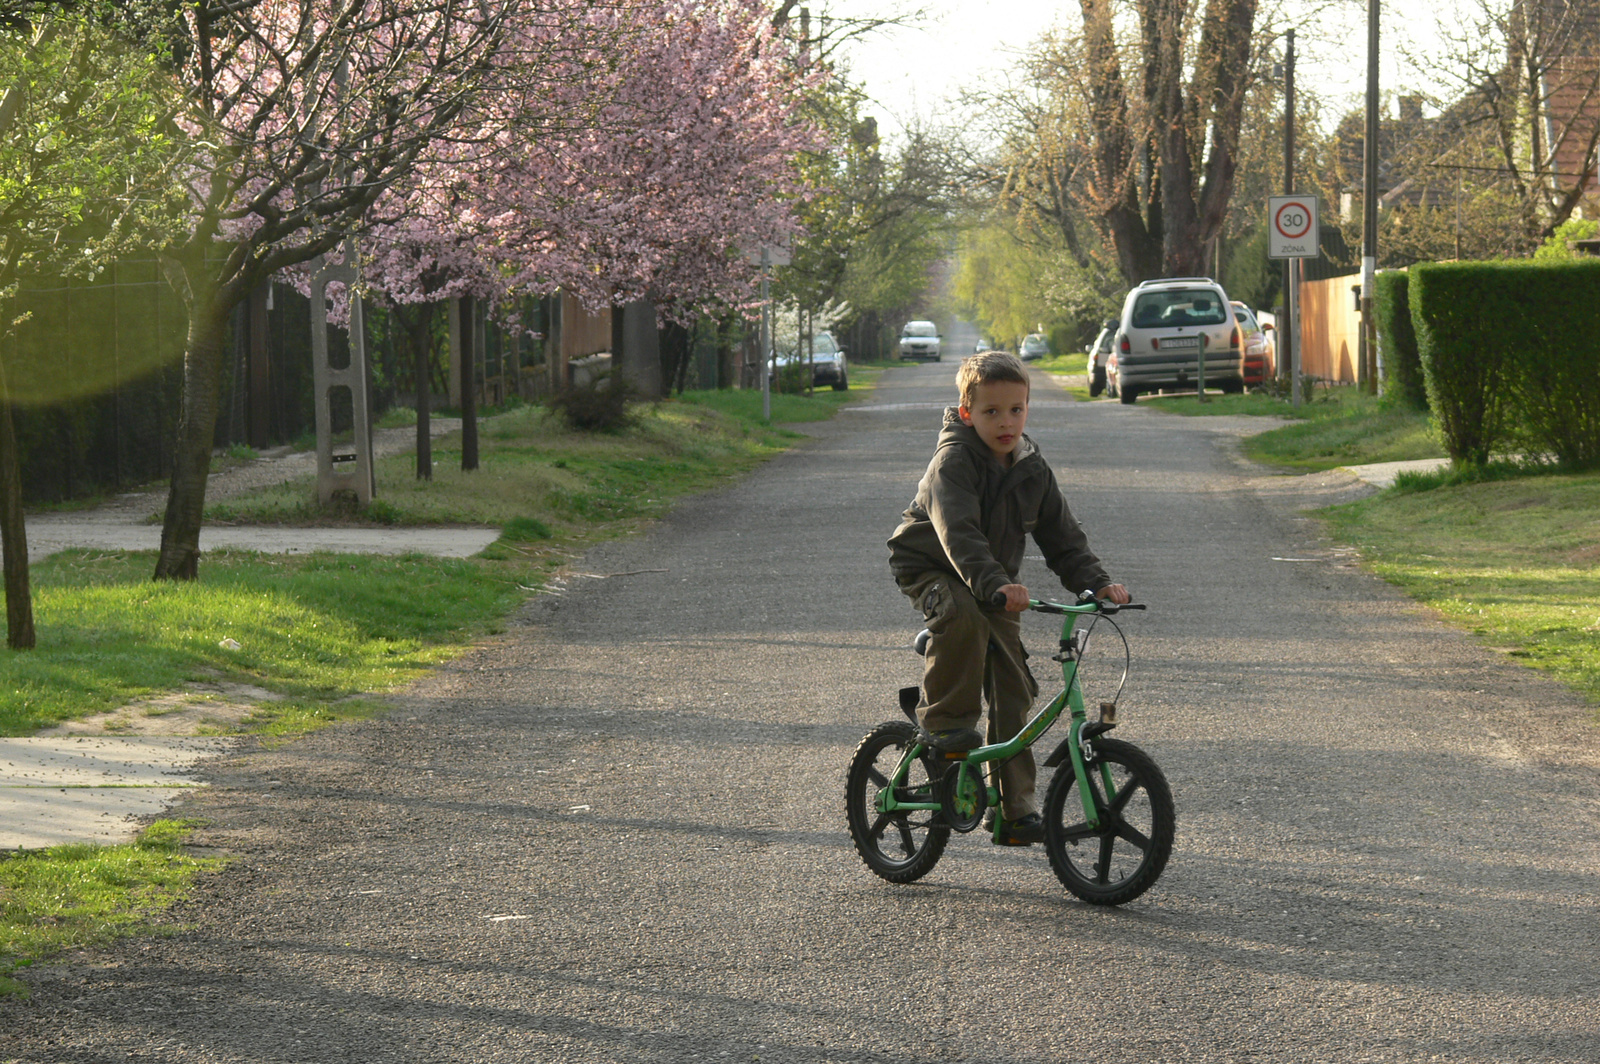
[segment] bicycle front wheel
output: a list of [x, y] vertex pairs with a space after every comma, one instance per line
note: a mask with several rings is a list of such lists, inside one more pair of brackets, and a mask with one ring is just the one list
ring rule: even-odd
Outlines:
[[[879, 796], [889, 783], [906, 750], [916, 742], [917, 730], [907, 722], [891, 721], [874, 728], [860, 743], [852, 759], [847, 776], [846, 816], [855, 847], [873, 873], [891, 882], [908, 883], [920, 878], [933, 868], [945, 849], [951, 830], [936, 809], [886, 813], [878, 809]], [[907, 777], [895, 791], [901, 801], [937, 802], [927, 767], [933, 762], [922, 758], [912, 762]]]
[[1086, 765], [1098, 826], [1091, 828], [1086, 821], [1084, 805], [1070, 761], [1059, 766], [1047, 793], [1044, 813], [1047, 851], [1054, 871], [1068, 891], [1092, 904], [1119, 905], [1140, 896], [1159, 878], [1171, 853], [1175, 834], [1175, 811], [1169, 784], [1153, 760], [1133, 744], [1109, 739], [1092, 740], [1094, 759]]

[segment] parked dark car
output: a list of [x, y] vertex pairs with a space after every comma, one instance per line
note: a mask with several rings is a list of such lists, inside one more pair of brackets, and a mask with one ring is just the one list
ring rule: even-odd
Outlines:
[[835, 390], [848, 390], [848, 370], [845, 351], [838, 346], [832, 334], [824, 331], [814, 334], [812, 348], [809, 352], [802, 337], [797, 350], [792, 352], [779, 352], [776, 358], [775, 372], [781, 372], [790, 366], [804, 366], [810, 356], [813, 364], [813, 387], [828, 385]]

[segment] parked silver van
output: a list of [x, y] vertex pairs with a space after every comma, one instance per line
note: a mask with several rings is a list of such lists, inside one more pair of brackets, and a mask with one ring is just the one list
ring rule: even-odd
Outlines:
[[1124, 303], [1117, 333], [1114, 359], [1108, 366], [1107, 389], [1129, 405], [1141, 394], [1161, 390], [1192, 390], [1203, 359], [1205, 386], [1233, 394], [1244, 391], [1243, 358], [1239, 332], [1228, 296], [1219, 284], [1208, 278], [1173, 278], [1147, 281], [1130, 291]]

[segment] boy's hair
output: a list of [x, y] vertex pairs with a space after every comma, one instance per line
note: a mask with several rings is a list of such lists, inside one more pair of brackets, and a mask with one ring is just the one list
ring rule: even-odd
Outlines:
[[1000, 351], [989, 351], [970, 356], [961, 364], [956, 380], [962, 407], [970, 409], [976, 397], [976, 387], [980, 384], [1003, 381], [1027, 384], [1031, 390], [1031, 381], [1024, 365], [1016, 355]]

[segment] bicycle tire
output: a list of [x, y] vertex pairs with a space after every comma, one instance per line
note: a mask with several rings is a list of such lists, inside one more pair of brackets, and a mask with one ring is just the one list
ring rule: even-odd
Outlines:
[[[852, 840], [863, 860], [877, 876], [894, 883], [910, 883], [927, 874], [938, 861], [948, 842], [951, 830], [939, 812], [920, 810], [896, 814], [879, 813], [875, 802], [907, 748], [916, 741], [917, 730], [906, 721], [890, 721], [876, 727], [863, 738], [850, 761], [846, 784], [846, 816]], [[918, 759], [909, 771], [906, 792], [917, 791], [919, 796], [934, 794], [926, 759]], [[898, 849], [888, 846], [890, 830]]]
[[[1118, 906], [1140, 896], [1159, 879], [1171, 854], [1175, 835], [1175, 808], [1169, 784], [1152, 758], [1131, 743], [1108, 739], [1091, 740], [1093, 759], [1086, 766], [1101, 827], [1089, 829], [1070, 760], [1059, 766], [1047, 792], [1044, 813], [1047, 851], [1053, 869], [1066, 889], [1087, 903]], [[1111, 767], [1116, 798], [1106, 801], [1101, 768]]]

